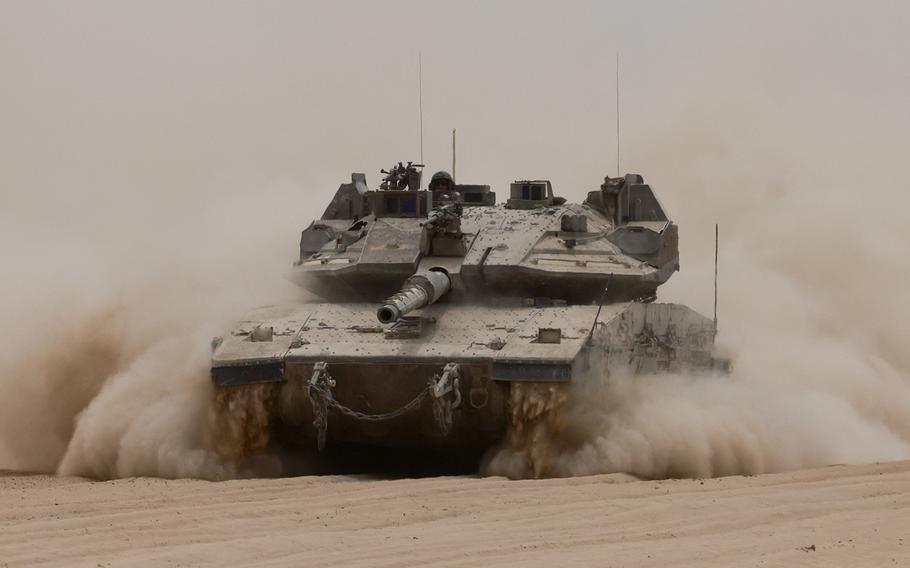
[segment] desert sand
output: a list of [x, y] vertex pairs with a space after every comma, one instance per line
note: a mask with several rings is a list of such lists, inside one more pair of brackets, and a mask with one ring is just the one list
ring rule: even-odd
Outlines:
[[84, 479], [8, 473], [0, 477], [0, 563], [1, 567], [26, 566], [433, 566], [910, 566], [910, 461], [860, 466], [838, 466], [771, 475], [693, 480], [638, 481], [618, 474], [564, 479], [512, 481], [501, 478], [448, 477], [384, 480], [334, 476], [215, 482], [137, 478], [98, 483]]

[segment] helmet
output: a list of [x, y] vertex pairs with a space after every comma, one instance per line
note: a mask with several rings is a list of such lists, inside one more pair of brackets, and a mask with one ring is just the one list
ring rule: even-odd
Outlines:
[[448, 172], [444, 171], [439, 171], [434, 173], [431, 179], [431, 184], [436, 181], [442, 179], [446, 180], [450, 183], [454, 181], [452, 177]]
[[455, 184], [451, 174], [445, 171], [437, 171], [432, 177], [430, 181], [429, 188], [434, 191], [443, 190], [448, 191]]

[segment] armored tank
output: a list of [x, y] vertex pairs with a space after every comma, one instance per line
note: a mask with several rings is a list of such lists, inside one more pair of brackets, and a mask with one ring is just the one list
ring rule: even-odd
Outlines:
[[[302, 231], [299, 256], [290, 277], [319, 301], [259, 308], [214, 343], [211, 374], [217, 393], [212, 415], [216, 446], [225, 458], [241, 459], [264, 449], [269, 443], [320, 448], [348, 444], [417, 449], [482, 449], [498, 443], [527, 407], [522, 398], [535, 389], [558, 394], [577, 382], [607, 380], [613, 373], [651, 373], [717, 369], [725, 364], [713, 356], [716, 323], [685, 306], [655, 302], [657, 289], [679, 269], [678, 232], [650, 186], [636, 173], [606, 180], [579, 205], [556, 196], [549, 180], [518, 180], [510, 185], [508, 198], [500, 204], [489, 185], [458, 184], [447, 172], [436, 173], [423, 189], [421, 164], [401, 163], [387, 171], [379, 188], [370, 190], [364, 174], [354, 173], [338, 190], [322, 216]], [[544, 404], [532, 412], [556, 411], [557, 405]]]

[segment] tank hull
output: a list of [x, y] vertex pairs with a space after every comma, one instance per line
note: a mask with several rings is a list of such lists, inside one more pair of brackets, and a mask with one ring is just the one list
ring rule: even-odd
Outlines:
[[[420, 310], [400, 329], [375, 324], [375, 304], [307, 304], [262, 308], [243, 321], [231, 334], [217, 341], [213, 358], [212, 377], [216, 390], [212, 429], [222, 456], [239, 459], [264, 448], [270, 441], [306, 445], [354, 443], [380, 447], [414, 449], [482, 449], [501, 441], [518, 409], [516, 396], [522, 388], [541, 388], [562, 391], [581, 381], [607, 381], [611, 375], [713, 370], [724, 366], [713, 357], [714, 331], [712, 321], [681, 305], [630, 302], [600, 306], [471, 306], [437, 303]], [[321, 406], [322, 393], [331, 399]], [[439, 415], [448, 413], [449, 426]]]

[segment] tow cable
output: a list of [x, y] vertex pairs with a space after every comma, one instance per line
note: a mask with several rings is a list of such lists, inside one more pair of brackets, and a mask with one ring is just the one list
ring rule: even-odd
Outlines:
[[359, 421], [376, 422], [392, 420], [420, 408], [425, 398], [430, 398], [433, 405], [433, 414], [440, 431], [444, 436], [449, 434], [453, 425], [453, 410], [459, 407], [462, 401], [460, 390], [460, 366], [454, 363], [447, 363], [441, 373], [433, 376], [428, 382], [426, 388], [422, 389], [413, 399], [394, 411], [376, 414], [368, 414], [354, 410], [335, 400], [331, 390], [336, 384], [330, 373], [326, 362], [321, 361], [314, 364], [311, 377], [306, 386], [313, 410], [314, 416], [313, 424], [317, 432], [317, 447], [320, 452], [324, 449], [328, 422], [328, 410], [331, 408], [348, 417]]

